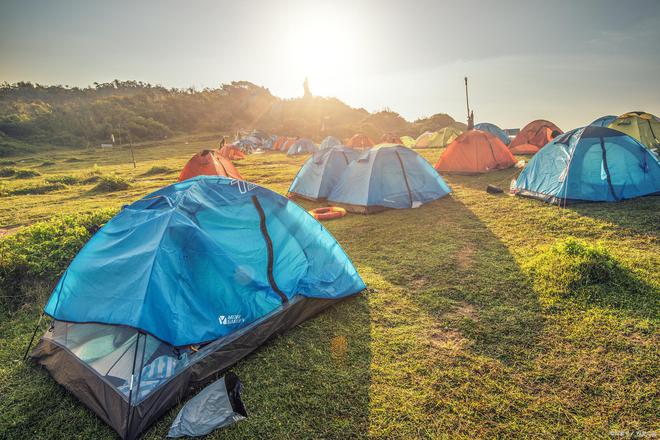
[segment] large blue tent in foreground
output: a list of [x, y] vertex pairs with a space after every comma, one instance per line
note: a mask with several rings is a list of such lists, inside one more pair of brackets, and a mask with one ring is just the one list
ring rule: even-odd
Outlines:
[[128, 206], [98, 231], [77, 255], [59, 281], [44, 309], [54, 322], [31, 354], [49, 373], [125, 438], [134, 438], [195, 387], [250, 353], [269, 337], [294, 326], [342, 298], [361, 292], [366, 287], [348, 257], [327, 230], [296, 204], [271, 191], [248, 182], [204, 175], [165, 187]]
[[326, 199], [339, 180], [342, 174], [348, 166], [360, 153], [348, 147], [340, 146], [336, 146], [321, 150], [308, 159], [303, 165], [294, 179], [288, 191], [292, 195], [312, 200], [322, 200]]
[[417, 208], [423, 204], [448, 195], [451, 191], [437, 171], [422, 157], [411, 149], [396, 144], [382, 144], [372, 148], [356, 158], [345, 170], [328, 197], [328, 201], [345, 206], [347, 210], [360, 213], [371, 213], [389, 209]]
[[660, 164], [657, 157], [643, 145], [633, 138], [616, 130], [595, 126], [589, 126], [573, 130], [555, 138], [531, 159], [516, 181], [516, 190], [519, 195], [536, 198], [550, 203], [563, 204], [582, 201], [605, 202], [616, 201], [660, 193]]

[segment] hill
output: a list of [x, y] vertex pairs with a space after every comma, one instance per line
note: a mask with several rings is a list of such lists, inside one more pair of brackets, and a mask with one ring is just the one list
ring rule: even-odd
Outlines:
[[36, 149], [54, 145], [85, 148], [114, 141], [121, 143], [163, 140], [174, 135], [208, 132], [232, 132], [257, 128], [276, 134], [309, 137], [319, 141], [328, 134], [344, 138], [361, 131], [377, 139], [386, 132], [416, 136], [425, 130], [434, 130], [457, 123], [447, 114], [439, 114], [410, 123], [391, 109], [373, 113], [363, 109], [352, 108], [338, 99], [325, 97], [307, 97], [295, 99], [283, 99], [272, 95], [268, 89], [246, 81], [238, 81], [204, 90], [167, 88], [140, 82], [115, 80], [109, 83], [96, 83], [89, 87], [47, 86], [25, 82], [0, 84], [0, 156], [6, 156], [29, 150], [28, 144], [36, 145]]

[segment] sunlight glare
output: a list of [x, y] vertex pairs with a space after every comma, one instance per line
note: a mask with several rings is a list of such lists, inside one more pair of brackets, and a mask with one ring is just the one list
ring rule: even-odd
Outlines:
[[292, 72], [301, 78], [308, 77], [314, 94], [321, 95], [331, 95], [343, 87], [346, 73], [355, 62], [355, 48], [356, 40], [351, 27], [341, 21], [341, 17], [316, 11], [309, 11], [294, 21], [298, 24], [291, 28], [288, 38], [288, 51], [289, 65]]

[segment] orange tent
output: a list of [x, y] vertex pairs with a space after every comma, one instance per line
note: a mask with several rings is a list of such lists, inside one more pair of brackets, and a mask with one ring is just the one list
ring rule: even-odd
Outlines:
[[356, 149], [368, 149], [374, 146], [374, 142], [367, 136], [363, 134], [359, 133], [352, 137], [346, 142], [346, 146]]
[[564, 132], [553, 123], [545, 120], [535, 120], [526, 125], [518, 134], [514, 139], [509, 146], [512, 153], [517, 154], [534, 154], [554, 138], [553, 133], [556, 135]]
[[213, 175], [229, 177], [239, 179], [244, 179], [234, 166], [231, 160], [221, 156], [212, 150], [204, 150], [194, 155], [186, 164], [179, 175], [178, 181], [182, 181], [194, 177], [202, 175]]
[[504, 169], [513, 166], [516, 161], [512, 154], [498, 137], [490, 133], [478, 130], [471, 130], [462, 134], [448, 145], [435, 166], [436, 170], [443, 172], [468, 174], [483, 173], [498, 169]]
[[297, 139], [293, 137], [286, 137], [284, 141], [280, 146], [279, 151], [288, 152], [291, 146], [295, 143]]
[[232, 145], [225, 145], [219, 150], [218, 154], [222, 157], [232, 160], [236, 160], [245, 159], [246, 155], [239, 149]]
[[384, 133], [380, 140], [380, 143], [387, 143], [403, 145], [402, 141], [401, 141], [400, 137], [397, 136], [391, 133], [386, 133], [385, 135]]
[[275, 141], [272, 146], [272, 150], [276, 151], [280, 151], [283, 144], [286, 142], [288, 138], [283, 136], [279, 136]]

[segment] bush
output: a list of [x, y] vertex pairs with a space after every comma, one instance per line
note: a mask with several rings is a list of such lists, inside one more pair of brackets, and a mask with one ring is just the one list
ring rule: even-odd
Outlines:
[[4, 167], [0, 168], [0, 177], [11, 177], [15, 175], [16, 171], [16, 169], [11, 167]]
[[72, 259], [91, 236], [95, 232], [117, 212], [105, 209], [91, 213], [61, 216], [45, 222], [36, 223], [0, 240], [0, 303], [4, 309], [13, 310], [23, 304], [37, 300], [29, 296], [34, 283], [44, 282], [52, 284], [64, 271]]
[[81, 178], [76, 176], [68, 175], [64, 175], [60, 176], [55, 176], [46, 178], [44, 182], [51, 183], [58, 183], [66, 185], [75, 185], [81, 183]]
[[651, 287], [645, 284], [630, 271], [622, 266], [603, 245], [595, 245], [573, 238], [568, 238], [557, 242], [523, 265], [524, 269], [531, 275], [534, 288], [546, 303], [553, 304], [562, 299], [577, 300], [590, 303], [597, 302], [616, 306], [648, 303]]
[[14, 174], [14, 178], [19, 179], [23, 179], [35, 177], [40, 175], [42, 174], [35, 170], [25, 169], [17, 169]]
[[111, 192], [124, 190], [130, 188], [130, 182], [125, 178], [121, 176], [114, 174], [98, 176], [98, 183], [92, 190], [96, 192]]
[[8, 191], [7, 195], [38, 195], [47, 193], [55, 191], [66, 188], [66, 185], [59, 183], [41, 183], [11, 190]]
[[171, 172], [174, 171], [173, 169], [168, 167], [162, 166], [152, 166], [151, 168], [144, 173], [143, 172], [143, 176], [148, 176], [160, 174], [166, 174]]

